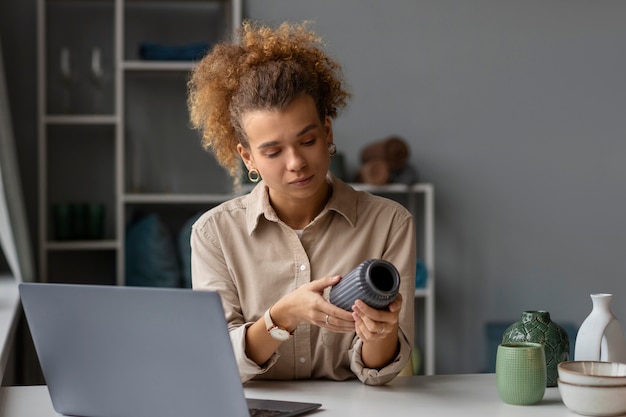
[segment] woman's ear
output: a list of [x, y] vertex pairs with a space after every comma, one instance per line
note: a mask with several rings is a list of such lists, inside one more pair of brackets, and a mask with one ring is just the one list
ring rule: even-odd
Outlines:
[[237, 151], [246, 167], [249, 169], [253, 168], [254, 166], [251, 154], [249, 149], [245, 147], [241, 144], [237, 144]]
[[330, 146], [334, 141], [332, 125], [332, 121], [330, 117], [326, 116], [324, 122], [324, 127], [326, 134], [326, 141], [328, 146]]

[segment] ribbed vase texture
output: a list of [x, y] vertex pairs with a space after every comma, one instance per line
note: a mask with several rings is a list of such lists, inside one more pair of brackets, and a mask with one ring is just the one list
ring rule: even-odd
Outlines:
[[378, 309], [382, 309], [388, 306], [396, 297], [399, 291], [400, 283], [400, 275], [394, 265], [387, 261], [379, 259], [369, 259], [359, 264], [355, 269], [344, 275], [340, 282], [331, 288], [329, 299], [331, 303], [347, 311], [351, 311], [355, 301], [359, 299], [370, 306]]
[[557, 366], [560, 362], [569, 360], [569, 337], [567, 331], [562, 327], [551, 320], [550, 315], [547, 311], [524, 311], [520, 320], [507, 328], [503, 335], [502, 343], [521, 342], [534, 342], [544, 345], [547, 371], [547, 387], [553, 387], [557, 386], [558, 372]]

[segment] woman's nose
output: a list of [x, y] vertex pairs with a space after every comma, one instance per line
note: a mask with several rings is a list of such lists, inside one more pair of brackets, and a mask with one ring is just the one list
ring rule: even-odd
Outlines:
[[307, 164], [305, 158], [300, 153], [295, 150], [291, 150], [288, 155], [287, 168], [292, 171], [297, 171], [303, 169]]

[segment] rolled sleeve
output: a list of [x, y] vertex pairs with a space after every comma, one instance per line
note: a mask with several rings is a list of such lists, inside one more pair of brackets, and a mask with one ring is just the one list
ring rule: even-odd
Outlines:
[[408, 362], [411, 354], [411, 345], [403, 333], [399, 330], [399, 351], [395, 358], [387, 365], [380, 369], [374, 369], [365, 367], [361, 356], [363, 344], [362, 340], [358, 338], [350, 354], [351, 358], [350, 365], [352, 371], [361, 382], [368, 385], [382, 385], [394, 379], [404, 368]]
[[246, 323], [246, 324], [230, 331], [231, 342], [233, 346], [236, 360], [238, 366], [240, 377], [243, 384], [258, 375], [264, 374], [269, 369], [277, 362], [280, 356], [280, 354], [277, 350], [263, 366], [259, 366], [246, 355], [246, 343], [245, 341], [247, 329], [254, 323]]

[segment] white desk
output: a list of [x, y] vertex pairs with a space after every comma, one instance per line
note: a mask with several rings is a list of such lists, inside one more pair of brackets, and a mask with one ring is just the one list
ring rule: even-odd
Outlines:
[[[534, 406], [513, 406], [502, 403], [496, 392], [494, 374], [475, 374], [471, 375], [453, 375], [398, 377], [388, 385], [379, 387], [366, 386], [357, 381], [339, 382], [320, 381], [252, 382], [245, 385], [246, 396], [252, 397], [323, 403], [322, 409], [311, 415], [351, 417], [363, 417], [392, 415], [396, 417], [415, 415], [425, 416], [436, 415], [461, 415], [465, 417], [482, 416], [524, 417], [530, 415], [534, 417], [577, 416], [563, 405], [557, 388], [548, 388], [541, 403]], [[52, 407], [46, 386], [29, 386], [25, 387], [5, 387], [0, 389], [0, 417], [58, 417]], [[10, 350], [19, 304], [19, 297], [16, 281], [0, 276], [0, 364], [2, 373]]]
[[[557, 388], [547, 388], [545, 397], [539, 404], [532, 406], [513, 406], [502, 403], [496, 391], [494, 374], [474, 374], [470, 375], [451, 375], [399, 377], [386, 386], [376, 387], [363, 385], [357, 381], [339, 382], [317, 381], [263, 382], [248, 383], [245, 387], [246, 395], [252, 397], [323, 403], [322, 409], [310, 415], [315, 416], [369, 417], [392, 416], [398, 417], [409, 416], [462, 416], [467, 417], [480, 416], [525, 417], [531, 415], [535, 417], [578, 416], [563, 405]], [[0, 390], [0, 417], [59, 417], [52, 409], [46, 386], [31, 386], [29, 387], [8, 387]]]

